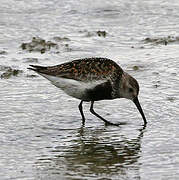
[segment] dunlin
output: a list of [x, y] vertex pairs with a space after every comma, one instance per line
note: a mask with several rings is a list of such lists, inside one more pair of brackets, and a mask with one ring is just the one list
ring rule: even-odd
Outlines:
[[34, 65], [29, 65], [33, 68], [27, 68], [36, 72], [49, 80], [52, 84], [61, 89], [67, 94], [71, 96], [81, 100], [79, 106], [79, 110], [81, 114], [82, 118], [82, 123], [85, 124], [85, 118], [82, 105], [83, 101], [91, 102], [90, 112], [105, 122], [105, 124], [115, 125], [102, 117], [93, 110], [94, 101], [105, 100], [110, 100], [118, 98], [125, 98], [129, 99], [133, 101], [137, 107], [143, 119], [145, 125], [147, 122], [145, 116], [141, 107], [138, 99], [139, 89], [139, 85], [136, 79], [129, 75], [128, 73], [124, 72], [120, 66], [112, 60], [105, 58], [87, 58], [85, 59], [80, 59], [65, 63], [59, 65], [46, 67], [42, 66]]

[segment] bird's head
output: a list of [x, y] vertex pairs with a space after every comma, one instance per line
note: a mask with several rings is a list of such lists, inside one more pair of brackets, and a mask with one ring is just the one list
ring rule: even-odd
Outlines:
[[126, 98], [132, 100], [136, 106], [140, 113], [144, 121], [144, 124], [148, 123], [147, 122], [145, 116], [141, 107], [138, 99], [139, 89], [139, 85], [136, 79], [129, 75], [128, 73], [124, 72], [121, 79], [120, 86], [120, 93], [119, 91], [120, 98]]
[[129, 75], [128, 73], [124, 72], [121, 79], [120, 86], [120, 93], [119, 93], [121, 98], [124, 98], [132, 100], [132, 101], [138, 96], [139, 92], [139, 85], [136, 79]]

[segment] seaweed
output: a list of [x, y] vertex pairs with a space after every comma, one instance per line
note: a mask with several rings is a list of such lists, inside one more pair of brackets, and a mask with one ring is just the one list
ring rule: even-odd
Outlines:
[[2, 78], [0, 79], [8, 79], [13, 76], [17, 76], [24, 71], [18, 69], [14, 69], [10, 67], [6, 66], [0, 66], [0, 70], [2, 71], [6, 71], [3, 73], [2, 73], [0, 77]]
[[55, 43], [51, 41], [47, 41], [41, 38], [37, 37], [33, 37], [31, 42], [27, 43], [22, 43], [20, 47], [23, 49], [21, 50], [26, 50], [30, 52], [39, 52], [43, 54], [44, 53], [47, 51], [51, 50], [53, 48], [58, 49], [58, 44]]

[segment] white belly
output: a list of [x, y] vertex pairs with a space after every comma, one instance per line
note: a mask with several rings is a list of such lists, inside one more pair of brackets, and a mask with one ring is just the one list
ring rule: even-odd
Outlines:
[[41, 75], [49, 80], [52, 84], [61, 89], [67, 94], [78, 99], [79, 99], [83, 100], [86, 95], [86, 90], [94, 88], [95, 86], [104, 82], [105, 82], [104, 80], [100, 80], [92, 82], [84, 82], [71, 79], [62, 78], [62, 77], [51, 76], [44, 74], [39, 74]]

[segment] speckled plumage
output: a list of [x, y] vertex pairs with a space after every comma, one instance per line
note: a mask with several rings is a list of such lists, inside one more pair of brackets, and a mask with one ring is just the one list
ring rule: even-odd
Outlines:
[[[80, 59], [65, 63], [59, 65], [46, 67], [35, 65], [29, 65], [33, 68], [28, 68], [35, 71], [49, 80], [56, 86], [61, 89], [69, 95], [81, 100], [79, 107], [82, 116], [83, 124], [85, 120], [82, 108], [82, 101], [91, 101], [91, 106], [90, 111], [95, 115], [107, 123], [112, 124], [93, 111], [93, 105], [94, 101], [108, 99], [123, 98], [121, 97], [127, 98], [133, 100], [138, 94], [139, 90], [139, 86], [137, 81], [131, 76], [122, 70], [120, 66], [112, 60], [105, 58], [100, 58], [94, 57], [96, 58], [90, 58]], [[144, 123], [146, 121], [142, 110], [140, 110], [144, 119]], [[131, 89], [132, 87], [133, 92], [128, 92], [128, 89]]]
[[112, 60], [105, 58], [86, 58], [84, 59], [80, 59], [54, 66], [46, 67], [37, 66], [33, 66], [38, 73], [45, 74], [52, 76], [54, 76], [67, 79], [71, 79], [87, 83], [91, 83], [90, 82], [103, 80], [104, 82], [91, 89], [86, 88], [86, 93], [90, 92], [89, 93], [89, 97], [85, 97], [84, 100], [89, 101], [93, 100], [95, 101], [105, 99], [113, 99], [117, 97], [117, 93], [118, 87], [119, 82], [123, 73], [123, 72], [122, 68]]
[[80, 59], [54, 66], [47, 67], [35, 66], [31, 66], [36, 68], [37, 72], [46, 74], [54, 76], [67, 78], [76, 80], [81, 81], [86, 81], [84, 82], [95, 80], [104, 79], [109, 77], [115, 79], [120, 78], [120, 77], [123, 72], [123, 70], [113, 61], [109, 59], [105, 58], [87, 58], [83, 59]]

